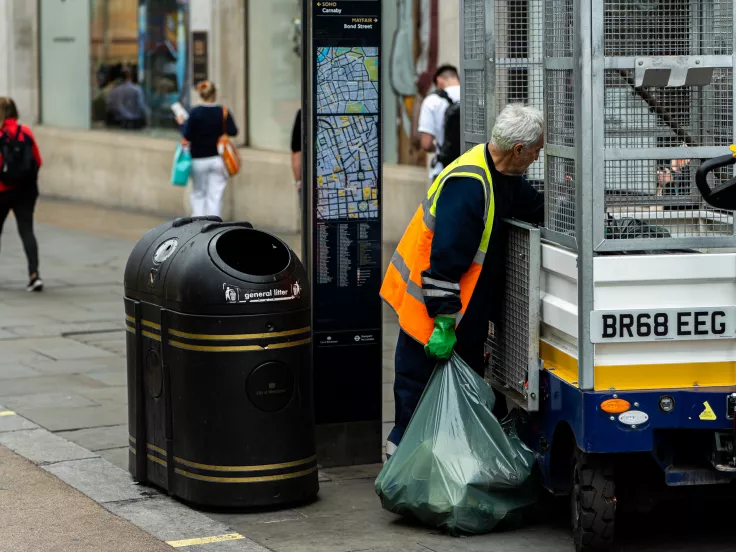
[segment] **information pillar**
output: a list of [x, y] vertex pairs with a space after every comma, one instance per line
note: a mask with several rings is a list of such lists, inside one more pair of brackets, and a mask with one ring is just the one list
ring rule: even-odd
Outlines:
[[314, 387], [319, 461], [324, 467], [379, 462], [381, 452], [382, 368], [382, 308], [379, 293], [382, 277], [381, 249], [382, 233], [381, 200], [381, 102], [380, 81], [381, 59], [381, 0], [355, 0], [333, 1], [312, 0], [306, 3], [308, 29], [304, 44], [305, 76], [305, 128], [310, 130], [305, 144], [309, 197], [307, 213], [313, 306]]

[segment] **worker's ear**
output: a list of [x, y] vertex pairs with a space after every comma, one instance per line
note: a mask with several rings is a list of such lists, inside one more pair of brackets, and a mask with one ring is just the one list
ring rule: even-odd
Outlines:
[[520, 156], [522, 153], [524, 149], [524, 144], [519, 143], [513, 146], [513, 151], [515, 155], [516, 156]]

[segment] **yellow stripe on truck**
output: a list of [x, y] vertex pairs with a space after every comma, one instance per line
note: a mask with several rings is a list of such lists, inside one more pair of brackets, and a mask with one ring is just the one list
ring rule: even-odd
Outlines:
[[[594, 390], [603, 391], [611, 389], [622, 390], [671, 389], [699, 387], [736, 387], [736, 362], [732, 361], [716, 362], [647, 364], [623, 365], [600, 365], [595, 367], [594, 378]], [[578, 378], [578, 360], [568, 353], [548, 343], [540, 341], [540, 354], [546, 369], [564, 381], [576, 387]]]
[[595, 390], [603, 390], [613, 388], [620, 390], [660, 389], [703, 387], [731, 387], [736, 385], [736, 362], [704, 362], [700, 363], [664, 364], [629, 365], [596, 366], [595, 373]]

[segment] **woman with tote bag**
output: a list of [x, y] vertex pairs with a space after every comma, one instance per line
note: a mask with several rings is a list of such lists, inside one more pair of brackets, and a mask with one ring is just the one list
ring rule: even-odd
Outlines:
[[237, 153], [229, 142], [226, 136], [237, 136], [238, 130], [231, 114], [226, 107], [216, 104], [216, 87], [211, 81], [202, 81], [196, 88], [203, 103], [192, 109], [186, 121], [181, 115], [177, 116], [177, 121], [181, 126], [183, 137], [190, 144], [192, 188], [190, 194], [192, 216], [221, 216], [222, 198], [230, 175], [237, 171], [239, 165], [234, 167], [232, 161], [233, 155], [237, 157]]

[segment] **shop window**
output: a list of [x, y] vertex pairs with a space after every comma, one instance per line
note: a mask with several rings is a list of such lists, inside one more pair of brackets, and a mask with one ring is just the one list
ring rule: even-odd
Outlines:
[[[177, 130], [171, 107], [176, 101], [189, 106], [187, 79], [188, 55], [188, 0], [91, 0], [90, 46], [92, 95], [91, 118], [93, 127], [120, 129]], [[136, 95], [142, 99], [142, 106], [135, 101]], [[131, 82], [126, 83], [126, 75]]]

